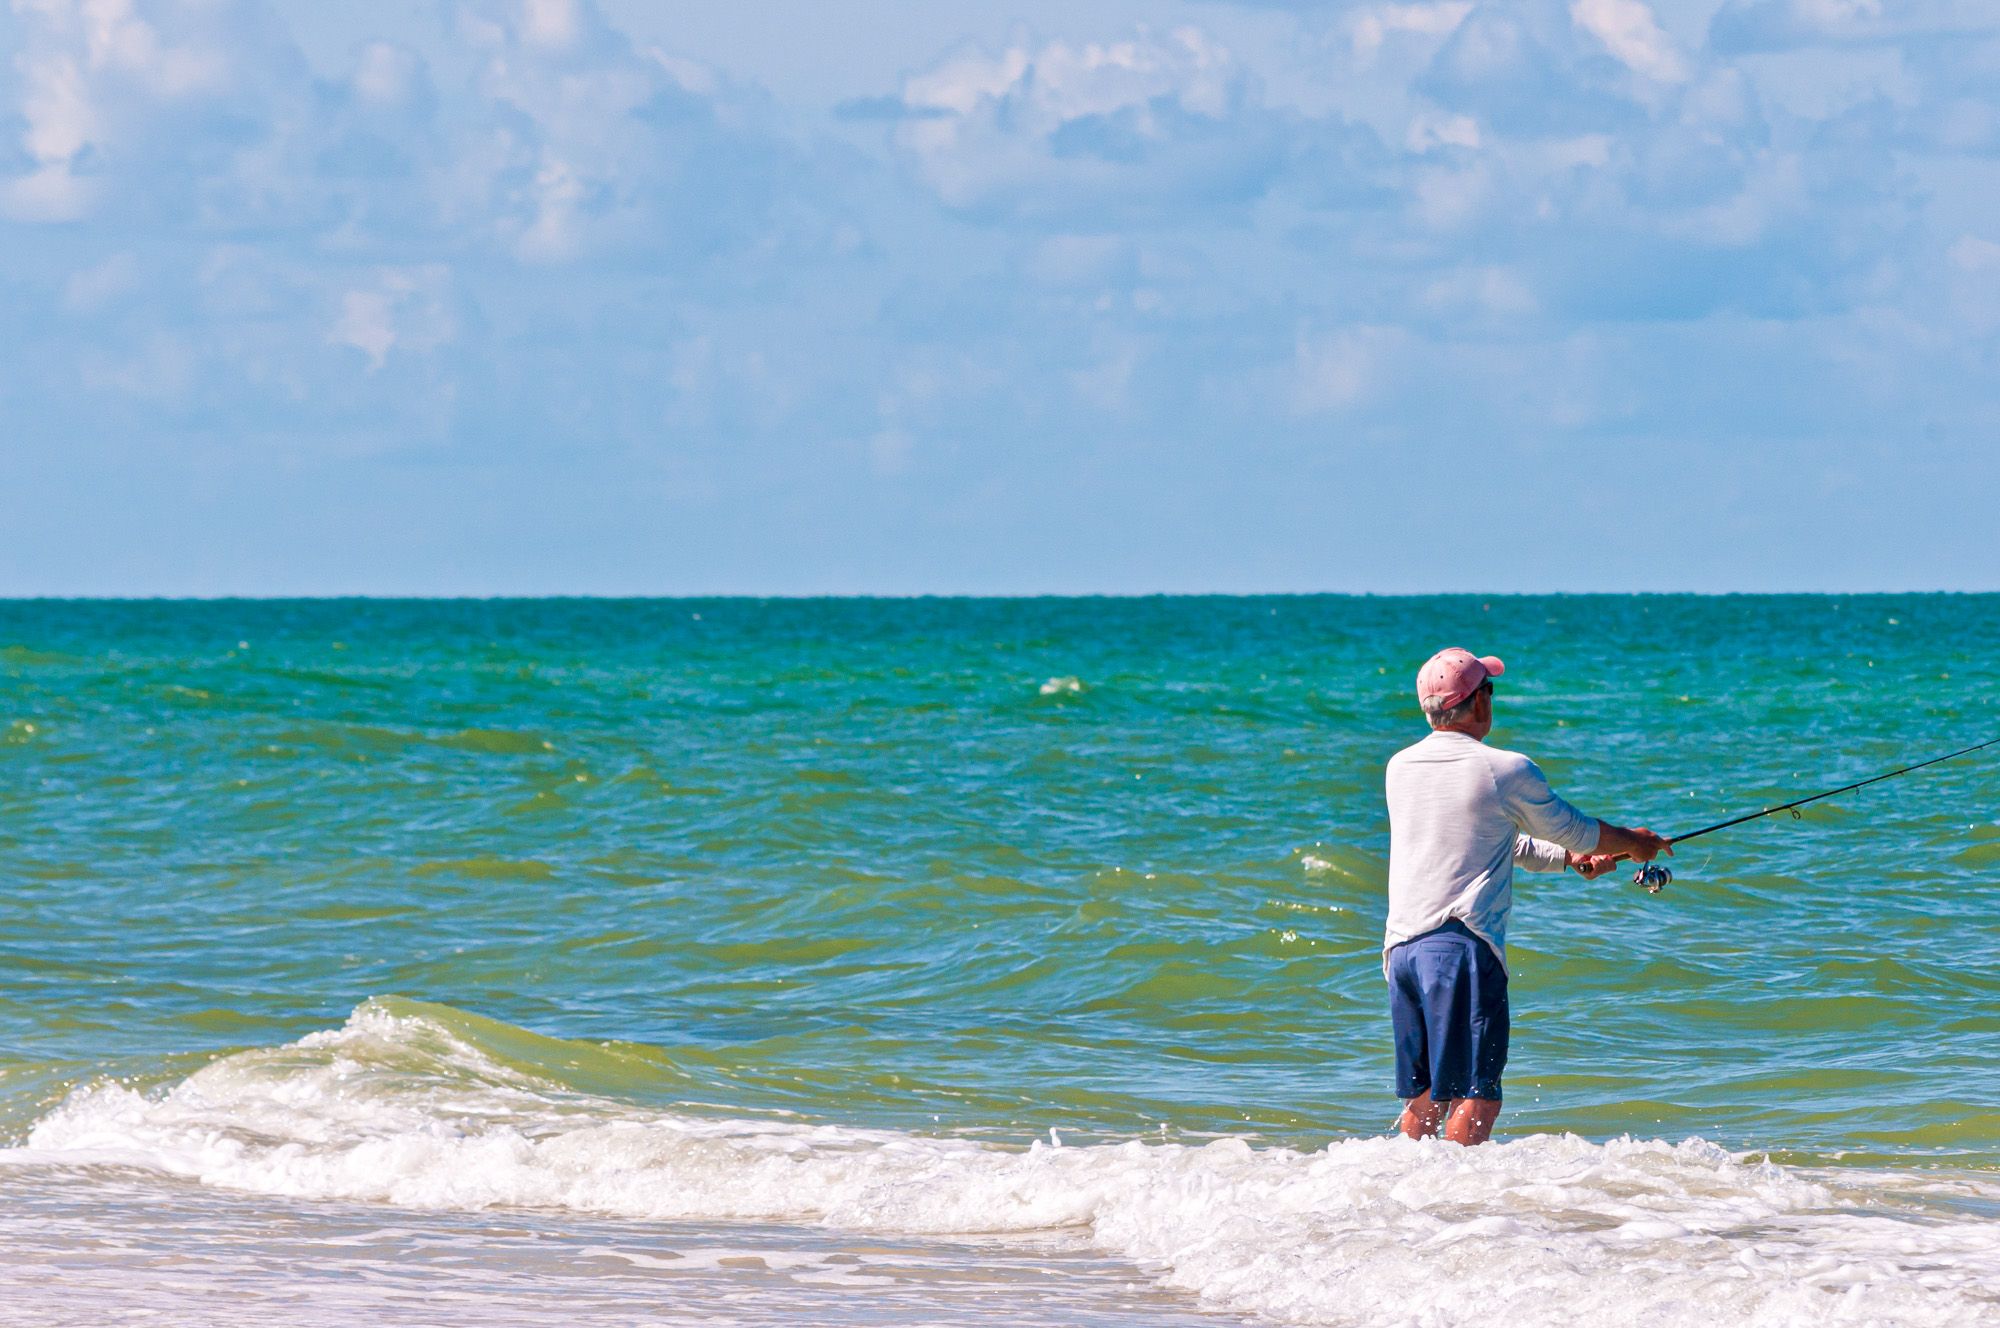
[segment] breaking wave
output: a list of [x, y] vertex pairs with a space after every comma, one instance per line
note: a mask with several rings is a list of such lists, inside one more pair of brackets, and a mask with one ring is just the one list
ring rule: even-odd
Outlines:
[[1911, 1177], [1808, 1174], [1703, 1143], [1532, 1136], [1472, 1150], [1392, 1139], [1348, 1139], [1308, 1153], [1226, 1139], [1201, 1145], [1134, 1141], [1071, 1146], [1049, 1139], [1024, 1147], [791, 1121], [731, 1119], [643, 1107], [580, 1088], [566, 1070], [600, 1049], [545, 1039], [445, 1007], [382, 998], [362, 1004], [343, 1026], [282, 1047], [227, 1055], [157, 1094], [105, 1082], [80, 1089], [35, 1123], [23, 1145], [0, 1153], [5, 1166], [129, 1167], [246, 1193], [463, 1210], [521, 1206], [632, 1218], [812, 1223], [858, 1232], [937, 1235], [1068, 1229], [1216, 1307], [1297, 1323], [1570, 1325], [1581, 1320], [1656, 1325], [1954, 1324], [2000, 1321], [2000, 1225], [1989, 1216], [2000, 1189], [1966, 1180], [1958, 1205], [1925, 1201]]

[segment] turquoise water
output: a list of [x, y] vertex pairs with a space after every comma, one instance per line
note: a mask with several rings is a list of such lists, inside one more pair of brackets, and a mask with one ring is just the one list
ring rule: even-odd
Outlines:
[[[1445, 643], [1505, 656], [1493, 741], [1534, 755], [1563, 793], [1592, 813], [1673, 833], [2000, 733], [2000, 597], [1183, 598], [1127, 600], [0, 603], [0, 1131], [18, 1184], [105, 1221], [162, 1203], [127, 1190], [315, 1216], [327, 1202], [682, 1222], [936, 1236], [1045, 1227], [978, 1218], [969, 1190], [922, 1222], [893, 1215], [952, 1168], [1051, 1156], [1210, 1166], [1347, 1165], [1441, 1166], [1446, 1149], [1372, 1143], [1394, 1116], [1379, 952], [1387, 843], [1381, 765], [1423, 730], [1410, 694], [1416, 663]], [[1616, 878], [1520, 877], [1510, 941], [1516, 1035], [1495, 1159], [1466, 1184], [1506, 1181], [1487, 1216], [1513, 1222], [1547, 1168], [1679, 1167], [1659, 1219], [1728, 1242], [1689, 1216], [1715, 1187], [1807, 1186], [1772, 1210], [1810, 1258], [1887, 1259], [1880, 1322], [1993, 1311], [1972, 1282], [1927, 1289], [1867, 1238], [1807, 1228], [1820, 1215], [1913, 1204], [1910, 1229], [1969, 1243], [1921, 1258], [1984, 1269], [2000, 1204], [2000, 762], [1983, 754], [1687, 845], [1661, 897]], [[554, 1186], [537, 1151], [513, 1188], [460, 1185], [471, 1158], [389, 1156], [414, 1139], [531, 1146], [618, 1124], [688, 1140], [789, 1140], [777, 1155], [888, 1158], [938, 1149], [919, 1182], [870, 1161], [871, 1209], [832, 1182], [794, 1202], [656, 1204], [604, 1188], [664, 1161], [579, 1162]], [[1143, 1292], [1195, 1312], [1334, 1322], [1362, 1301], [1253, 1295], [1197, 1259], [1223, 1232], [1117, 1233], [1104, 1177], [1037, 1178], [1084, 1258], [1123, 1257]], [[700, 1162], [719, 1195], [755, 1192], [760, 1154]], [[1302, 1251], [1374, 1248], [1360, 1219], [1299, 1236]], [[1078, 1218], [1062, 1185], [1103, 1202]]]

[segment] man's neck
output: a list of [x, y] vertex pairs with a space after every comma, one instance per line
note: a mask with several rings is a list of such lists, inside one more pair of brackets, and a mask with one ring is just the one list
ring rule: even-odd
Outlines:
[[1475, 726], [1453, 725], [1433, 730], [1437, 733], [1459, 734], [1482, 742], [1491, 731], [1491, 726]]

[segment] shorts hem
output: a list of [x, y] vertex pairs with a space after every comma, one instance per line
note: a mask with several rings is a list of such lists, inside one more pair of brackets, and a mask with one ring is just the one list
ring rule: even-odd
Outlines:
[[1405, 1091], [1406, 1085], [1397, 1085], [1396, 1096], [1406, 1102], [1428, 1093], [1432, 1095], [1434, 1101], [1457, 1101], [1472, 1098], [1497, 1102], [1505, 1100], [1498, 1085], [1474, 1085], [1463, 1091], [1437, 1092], [1430, 1088], [1424, 1088], [1411, 1092]]

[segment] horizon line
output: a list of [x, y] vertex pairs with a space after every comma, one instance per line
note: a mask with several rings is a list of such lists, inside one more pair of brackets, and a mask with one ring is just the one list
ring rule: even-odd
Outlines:
[[714, 592], [628, 593], [583, 591], [474, 593], [331, 592], [182, 594], [60, 593], [0, 594], [0, 604], [94, 603], [119, 604], [322, 603], [345, 602], [468, 603], [564, 601], [591, 602], [762, 601], [996, 601], [1202, 599], [1425, 599], [1448, 598], [1521, 599], [1552, 598], [1799, 598], [1976, 597], [2000, 594], [2000, 589], [1929, 589], [1875, 590], [1597, 590], [1199, 591], [795, 592]]

